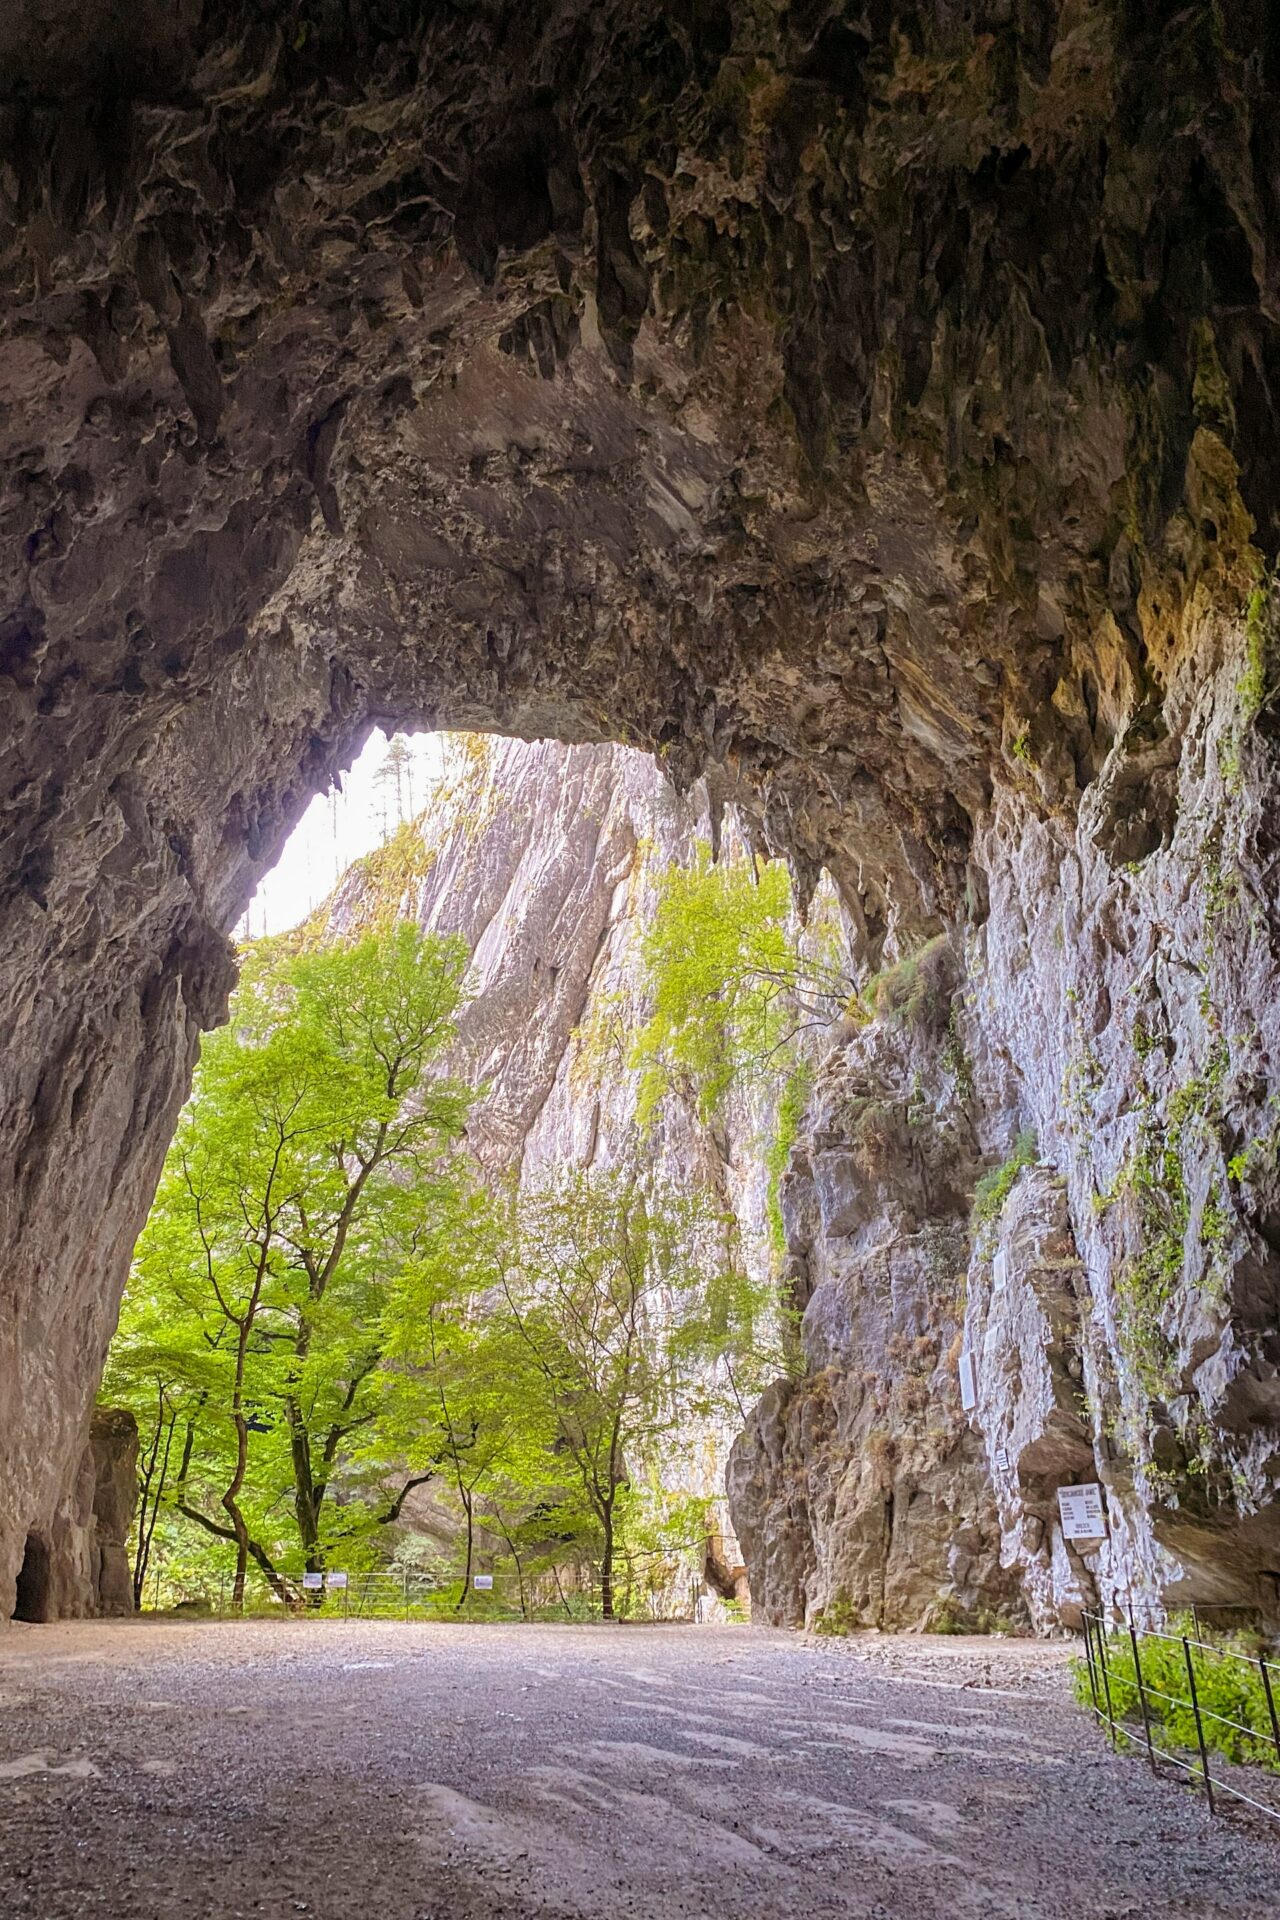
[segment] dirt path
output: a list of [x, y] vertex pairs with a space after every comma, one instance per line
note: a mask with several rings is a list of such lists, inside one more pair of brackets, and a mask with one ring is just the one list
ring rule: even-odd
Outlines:
[[571, 1916], [578, 1920], [798, 1920], [808, 1916], [877, 1916], [879, 1920], [1274, 1919], [1280, 1882], [1280, 1846], [1209, 1817], [1191, 1794], [1152, 1781], [1136, 1761], [1112, 1757], [1067, 1700], [1063, 1650], [1014, 1642], [932, 1641], [817, 1643], [761, 1630], [458, 1627], [320, 1622], [245, 1626], [94, 1624], [0, 1632], [0, 1913], [46, 1920], [175, 1920], [175, 1916], [313, 1916], [323, 1920], [488, 1920], [497, 1916]]

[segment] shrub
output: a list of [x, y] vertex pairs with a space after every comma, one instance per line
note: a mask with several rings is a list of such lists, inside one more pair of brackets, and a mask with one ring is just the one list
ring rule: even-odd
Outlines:
[[861, 1616], [842, 1587], [834, 1594], [821, 1611], [814, 1625], [814, 1631], [819, 1634], [834, 1637], [843, 1637], [863, 1626]]
[[[1280, 1769], [1262, 1677], [1256, 1662], [1237, 1645], [1227, 1641], [1219, 1651], [1191, 1644], [1192, 1664], [1206, 1745], [1234, 1762]], [[1198, 1751], [1198, 1740], [1183, 1649], [1180, 1639], [1138, 1635], [1143, 1681], [1156, 1745]], [[1143, 1738], [1141, 1702], [1132, 1647], [1126, 1636], [1107, 1642], [1107, 1671], [1113, 1719], [1134, 1724], [1136, 1738]], [[1093, 1707], [1087, 1660], [1079, 1658], [1073, 1662], [1073, 1686], [1078, 1703]], [[1273, 1689], [1280, 1693], [1280, 1676], [1274, 1676]]]
[[972, 1224], [976, 1228], [997, 1218], [1019, 1173], [1026, 1167], [1034, 1164], [1039, 1156], [1035, 1132], [1028, 1129], [1019, 1133], [1012, 1153], [1001, 1165], [982, 1176], [975, 1187], [972, 1212]]

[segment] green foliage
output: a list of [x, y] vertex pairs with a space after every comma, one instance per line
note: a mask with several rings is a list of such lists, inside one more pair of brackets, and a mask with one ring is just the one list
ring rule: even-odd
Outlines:
[[400, 908], [406, 892], [429, 872], [434, 855], [417, 826], [412, 821], [403, 821], [385, 842], [355, 863], [356, 870], [361, 874], [367, 894], [372, 896], [373, 913], [369, 917], [376, 922], [378, 915], [392, 919]]
[[947, 945], [947, 934], [940, 934], [868, 980], [861, 990], [861, 1002], [868, 1015], [900, 1025], [919, 1027], [926, 1025], [939, 1014], [939, 989], [935, 966]]
[[768, 1178], [767, 1204], [770, 1233], [775, 1252], [785, 1253], [786, 1239], [781, 1206], [781, 1185], [808, 1101], [812, 1085], [812, 1069], [807, 1061], [797, 1060], [788, 1075], [778, 1104], [776, 1129], [766, 1148], [765, 1163]]
[[467, 1181], [454, 1152], [471, 1096], [434, 1067], [452, 1035], [468, 956], [464, 945], [401, 925], [353, 945], [250, 954], [228, 1026], [208, 1038], [135, 1261], [105, 1387], [110, 1397], [134, 1408], [159, 1468], [149, 1495], [236, 1550], [240, 1583], [250, 1558], [273, 1580], [282, 1553], [319, 1568], [337, 1539], [348, 1548], [385, 1502], [382, 1446], [388, 1287], [426, 1221], [450, 1221], [466, 1203]]
[[815, 1634], [831, 1637], [843, 1637], [859, 1630], [864, 1625], [861, 1617], [845, 1589], [839, 1588], [822, 1609], [814, 1624]]
[[[1215, 1138], [1219, 1103], [1228, 1062], [1226, 1043], [1219, 1038], [1212, 1046], [1204, 1071], [1175, 1090], [1160, 1113], [1148, 1112], [1140, 1123], [1137, 1140], [1111, 1192], [1099, 1202], [1103, 1211], [1127, 1195], [1137, 1209], [1140, 1251], [1115, 1276], [1120, 1330], [1127, 1354], [1147, 1393], [1158, 1399], [1179, 1388], [1171, 1370], [1175, 1351], [1161, 1323], [1195, 1248], [1191, 1242], [1192, 1200], [1183, 1165], [1189, 1132]], [[1201, 1212], [1199, 1258], [1212, 1282], [1226, 1257], [1234, 1221], [1224, 1186], [1218, 1182]]]
[[952, 1002], [949, 1012], [946, 1033], [941, 1054], [941, 1061], [944, 1068], [953, 1078], [959, 1098], [966, 1103], [972, 1099], [975, 1091], [972, 1064], [965, 1049], [958, 1022], [958, 996]]
[[636, 1041], [635, 1062], [645, 1071], [641, 1115], [651, 1114], [667, 1085], [687, 1086], [695, 1093], [702, 1118], [713, 1116], [733, 1084], [770, 1082], [779, 1076], [779, 1058], [803, 1028], [835, 1019], [847, 998], [848, 985], [833, 959], [803, 954], [794, 928], [789, 877], [783, 863], [712, 862], [708, 848], [700, 847], [692, 866], [670, 865], [661, 876], [654, 920], [643, 944], [652, 1015]]
[[[1191, 1656], [1206, 1745], [1235, 1762], [1280, 1770], [1263, 1683], [1254, 1650], [1244, 1642], [1227, 1640], [1219, 1651], [1192, 1643]], [[1156, 1744], [1199, 1752], [1182, 1640], [1139, 1635], [1142, 1676]], [[1143, 1738], [1141, 1704], [1132, 1646], [1127, 1635], [1118, 1635], [1107, 1643], [1107, 1672], [1113, 1718], [1133, 1724], [1135, 1741]], [[1087, 1661], [1073, 1661], [1073, 1684], [1076, 1700], [1088, 1708], [1093, 1702]], [[1170, 1632], [1193, 1637], [1193, 1621], [1171, 1620]], [[1274, 1673], [1273, 1686], [1280, 1693], [1280, 1672]]]
[[813, 928], [803, 943], [797, 931], [788, 874], [782, 863], [713, 862], [703, 846], [691, 867], [670, 866], [661, 878], [654, 921], [644, 943], [645, 978], [653, 1009], [634, 1046], [633, 1060], [643, 1073], [638, 1108], [641, 1125], [648, 1124], [668, 1088], [692, 1093], [704, 1120], [713, 1117], [734, 1087], [752, 1094], [769, 1119], [761, 1150], [768, 1175], [768, 1219], [775, 1252], [785, 1250], [779, 1186], [808, 1101], [812, 1077], [803, 1053], [803, 1035], [836, 1019], [850, 1001], [850, 984], [838, 962], [834, 932]]
[[1015, 1181], [1022, 1169], [1035, 1164], [1038, 1156], [1038, 1146], [1034, 1131], [1027, 1129], [1019, 1133], [1012, 1152], [1002, 1164], [982, 1176], [975, 1187], [972, 1211], [972, 1223], [975, 1228], [993, 1221], [999, 1216]]
[[[786, 1370], [791, 1319], [732, 1256], [737, 1225], [702, 1197], [665, 1192], [636, 1167], [564, 1180], [539, 1192], [487, 1192], [460, 1146], [471, 1093], [442, 1072], [469, 961], [464, 946], [385, 919], [353, 946], [281, 939], [249, 948], [229, 1026], [208, 1040], [134, 1266], [104, 1391], [136, 1412], [143, 1435], [144, 1482], [138, 1533], [138, 1593], [179, 1603], [226, 1588], [230, 1605], [332, 1605], [301, 1591], [302, 1571], [396, 1572], [410, 1583], [414, 1609], [652, 1613], [678, 1569], [700, 1566], [709, 1524], [705, 1503], [663, 1488], [691, 1420], [742, 1419], [767, 1382]], [[431, 1500], [456, 1518], [460, 1542], [418, 1565], [399, 1531], [406, 1497], [429, 1482]], [[775, 1181], [808, 1091], [803, 1064], [785, 1054]], [[492, 1596], [475, 1594], [473, 1567], [501, 1572]]]

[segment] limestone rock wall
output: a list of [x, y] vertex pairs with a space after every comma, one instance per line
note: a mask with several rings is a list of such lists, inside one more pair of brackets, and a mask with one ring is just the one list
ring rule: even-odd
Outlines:
[[757, 1614], [784, 1625], [826, 1616], [828, 1626], [992, 1626], [1025, 1618], [1019, 1580], [1002, 1562], [1000, 1527], [983, 1453], [961, 1412], [956, 1366], [963, 1315], [972, 1192], [981, 1166], [971, 1074], [955, 1030], [963, 970], [949, 941], [939, 938], [885, 980], [879, 1017], [836, 1034], [821, 1067], [805, 1134], [784, 1182], [784, 1210], [795, 1277], [802, 1299], [806, 1377], [771, 1389], [735, 1446], [729, 1469], [730, 1503], [746, 1552]]
[[132, 1573], [128, 1552], [128, 1539], [136, 1503], [138, 1435], [133, 1414], [121, 1409], [94, 1408], [75, 1473], [46, 1527], [32, 1530], [25, 1542], [17, 1578], [15, 1618], [36, 1622], [72, 1617], [121, 1615], [133, 1613]]
[[[1192, 602], [1159, 719], [1143, 721], [1132, 688], [1111, 690], [1125, 716], [1077, 815], [1051, 806], [1061, 742], [1049, 720], [998, 793], [976, 844], [969, 916], [916, 963], [938, 983], [932, 1008], [903, 968], [903, 1004], [832, 1044], [789, 1181], [791, 1250], [813, 1292], [804, 1323], [810, 1378], [767, 1397], [735, 1451], [729, 1487], [762, 1607], [781, 1620], [831, 1608], [889, 1625], [926, 1620], [936, 1597], [959, 1614], [1026, 1610], [1037, 1629], [1077, 1625], [1082, 1606], [1105, 1604], [1151, 1619], [1190, 1602], [1273, 1623], [1280, 1619], [1280, 1078], [1275, 609], [1262, 592], [1233, 623]], [[1081, 1480], [1103, 1486], [1108, 1534], [1095, 1544], [1063, 1539], [1055, 1493]], [[976, 1402], [966, 1416], [957, 1397], [961, 1359], [973, 1362]]]

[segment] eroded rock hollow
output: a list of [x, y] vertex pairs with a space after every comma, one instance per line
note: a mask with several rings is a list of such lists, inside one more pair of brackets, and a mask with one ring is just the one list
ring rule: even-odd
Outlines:
[[[883, 1422], [856, 1384], [859, 1315], [878, 1289], [907, 1336], [933, 1245], [968, 1222], [973, 1179], [1033, 1132], [1035, 1167], [992, 1183], [960, 1301], [1003, 1557], [1046, 1622], [1097, 1590], [1154, 1608], [1182, 1596], [1280, 1606], [1280, 1217], [1273, 597], [1277, 528], [1278, 42], [1271, 8], [1000, 0], [969, 7], [572, 0], [222, 5], [15, 0], [0, 27], [0, 1031], [0, 1616], [25, 1555], [69, 1486], [125, 1270], [203, 1028], [221, 1017], [232, 976], [226, 932], [299, 811], [376, 719], [648, 746], [681, 785], [703, 772], [809, 880], [828, 867], [869, 971], [945, 936], [934, 1002], [854, 1036], [821, 1078], [788, 1201], [797, 1281], [809, 1291], [810, 1376], [755, 1425], [739, 1467], [762, 1538], [797, 1542], [761, 1604], [782, 1614], [841, 1592], [859, 1613], [880, 1604], [826, 1492], [856, 1466], [889, 1528], [911, 1530], [910, 1502], [886, 1506], [865, 1443]], [[1108, 1488], [1110, 1539], [1083, 1558], [1054, 1531], [1052, 1489], [1084, 1468]], [[951, 1360], [915, 1347], [916, 1394]]]

